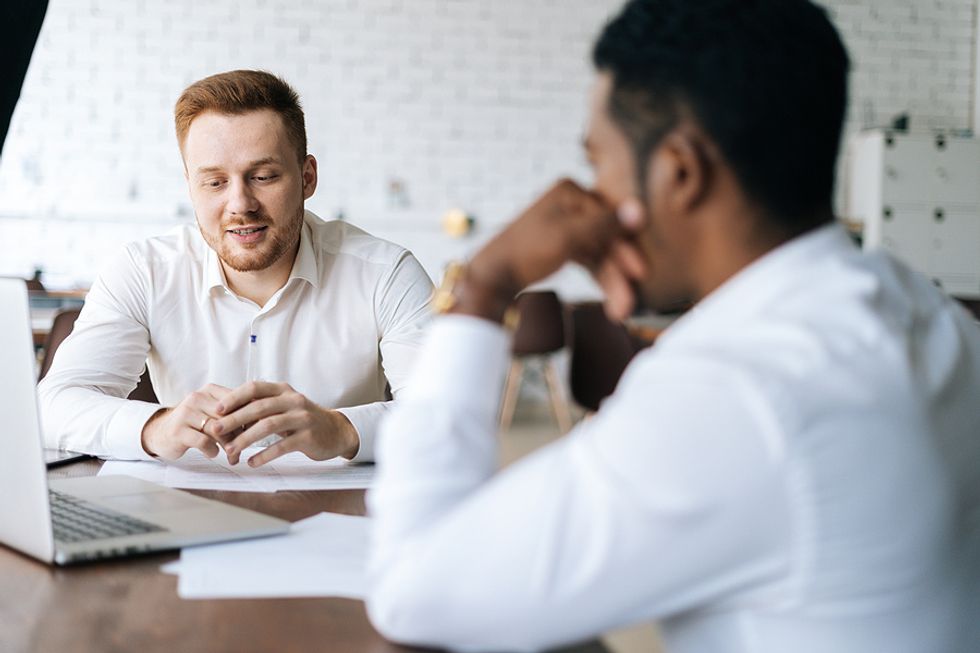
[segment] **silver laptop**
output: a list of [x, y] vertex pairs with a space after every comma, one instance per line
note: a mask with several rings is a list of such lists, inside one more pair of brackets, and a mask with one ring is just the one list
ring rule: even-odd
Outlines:
[[219, 541], [283, 534], [290, 528], [286, 521], [126, 476], [81, 477], [48, 481], [42, 447], [42, 439], [35, 386], [35, 371], [26, 285], [20, 280], [0, 279], [0, 482], [0, 543], [44, 561], [60, 564], [167, 549]]
[[61, 449], [47, 448], [43, 448], [43, 458], [48, 469], [49, 469], [86, 459], [92, 457], [86, 454]]

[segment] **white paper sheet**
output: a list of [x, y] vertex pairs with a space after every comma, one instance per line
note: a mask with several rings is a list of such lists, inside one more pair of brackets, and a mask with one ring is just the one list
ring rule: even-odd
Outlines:
[[369, 518], [329, 513], [323, 513], [293, 524], [290, 532], [284, 535], [245, 541], [186, 548], [182, 550], [178, 566], [178, 595], [185, 599], [304, 597], [332, 596], [360, 599], [366, 595], [367, 583], [365, 571], [370, 522]]
[[161, 573], [172, 575], [179, 575], [180, 571], [180, 562], [178, 559], [177, 561], [173, 561], [163, 564], [160, 568]]
[[374, 465], [353, 465], [341, 457], [325, 461], [313, 461], [300, 452], [293, 452], [257, 468], [250, 467], [244, 461], [262, 449], [251, 446], [243, 452], [239, 465], [230, 465], [222, 451], [214, 460], [207, 459], [199, 450], [190, 450], [178, 460], [170, 463], [151, 461], [105, 461], [98, 475], [120, 474], [132, 476], [173, 488], [265, 492], [288, 490], [363, 489], [370, 487], [374, 476]]

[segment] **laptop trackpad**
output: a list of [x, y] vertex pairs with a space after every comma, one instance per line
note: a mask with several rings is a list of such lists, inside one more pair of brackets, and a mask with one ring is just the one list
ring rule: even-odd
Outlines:
[[175, 510], [197, 508], [201, 507], [201, 502], [197, 501], [194, 497], [178, 492], [156, 491], [113, 496], [101, 498], [98, 502], [108, 507], [125, 512], [136, 513], [144, 513]]

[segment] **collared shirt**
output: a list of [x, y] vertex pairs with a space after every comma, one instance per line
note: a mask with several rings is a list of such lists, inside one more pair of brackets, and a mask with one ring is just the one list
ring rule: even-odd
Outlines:
[[125, 459], [148, 459], [140, 443], [142, 427], [160, 405], [123, 399], [133, 390], [146, 364], [157, 397], [164, 406], [175, 406], [190, 393], [210, 383], [233, 388], [252, 380], [286, 383], [322, 407], [340, 409], [357, 429], [361, 442], [355, 461], [372, 460], [375, 431], [381, 417], [403, 390], [427, 325], [432, 283], [408, 250], [371, 236], [344, 222], [324, 222], [307, 210], [294, 266], [285, 285], [262, 307], [229, 290], [219, 260], [195, 226], [182, 227], [171, 234], [131, 244], [104, 268], [88, 295], [72, 333], [58, 349], [52, 367], [38, 387], [46, 445]]
[[862, 254], [836, 224], [793, 239], [746, 267], [669, 328], [654, 347], [637, 356], [599, 412], [563, 438], [498, 473], [495, 417], [508, 357], [508, 336], [494, 324], [465, 316], [442, 317], [433, 325], [408, 396], [383, 425], [378, 446], [379, 477], [368, 499], [374, 523], [369, 614], [379, 630], [394, 639], [459, 649], [528, 650], [579, 640], [624, 624], [658, 620], [671, 653], [868, 653], [963, 653], [980, 640], [956, 642], [963, 621], [979, 622], [966, 580], [976, 588], [980, 493], [980, 329], [966, 312], [924, 280], [883, 254]]

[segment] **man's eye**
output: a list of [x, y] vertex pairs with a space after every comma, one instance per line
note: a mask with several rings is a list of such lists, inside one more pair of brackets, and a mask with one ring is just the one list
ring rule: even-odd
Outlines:
[[206, 181], [204, 185], [210, 188], [218, 188], [223, 185], [223, 180], [217, 179]]
[[252, 178], [260, 182], [265, 182], [274, 180], [278, 175], [257, 175]]

